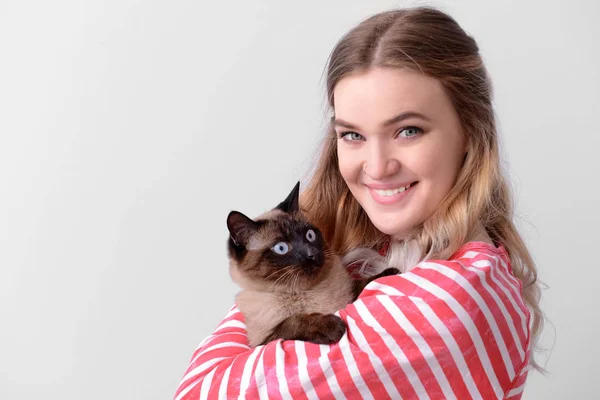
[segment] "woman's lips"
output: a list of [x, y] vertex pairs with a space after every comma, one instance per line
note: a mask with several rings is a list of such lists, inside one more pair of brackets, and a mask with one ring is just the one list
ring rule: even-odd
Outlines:
[[[385, 205], [395, 204], [405, 199], [407, 195], [408, 195], [414, 191], [414, 187], [419, 183], [417, 182], [413, 182], [403, 191], [398, 192], [390, 195], [389, 192], [394, 189], [379, 190], [367, 185], [370, 193], [374, 201], [380, 204]], [[380, 192], [388, 192], [387, 194]]]

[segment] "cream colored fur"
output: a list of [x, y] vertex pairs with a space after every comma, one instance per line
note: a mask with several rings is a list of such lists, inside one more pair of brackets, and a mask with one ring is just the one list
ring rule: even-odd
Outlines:
[[336, 257], [330, 267], [322, 272], [324, 275], [314, 287], [310, 287], [286, 284], [273, 285], [262, 281], [253, 281], [241, 274], [235, 261], [230, 261], [230, 273], [233, 280], [243, 289], [236, 297], [236, 303], [244, 316], [250, 344], [253, 347], [263, 342], [269, 335], [275, 326], [287, 318], [295, 314], [312, 313], [333, 313], [345, 306], [353, 300], [353, 286], [352, 279], [338, 258]]

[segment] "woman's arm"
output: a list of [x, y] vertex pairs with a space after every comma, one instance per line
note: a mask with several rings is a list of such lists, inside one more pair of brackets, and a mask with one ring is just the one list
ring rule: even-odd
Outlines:
[[364, 398], [382, 399], [387, 398], [504, 398], [510, 392], [512, 400], [520, 398], [528, 358], [529, 314], [523, 302], [520, 284], [497, 254], [471, 252], [470, 256], [451, 261], [422, 262], [408, 273], [382, 278], [368, 285], [356, 301], [337, 313], [347, 324], [348, 330], [339, 343], [332, 345], [317, 345], [309, 342], [277, 340], [253, 349], [249, 349], [242, 315], [234, 306], [210, 337], [204, 340], [195, 353], [176, 394], [175, 399], [232, 398], [282, 398], [286, 399], [341, 398], [353, 399], [359, 394]]

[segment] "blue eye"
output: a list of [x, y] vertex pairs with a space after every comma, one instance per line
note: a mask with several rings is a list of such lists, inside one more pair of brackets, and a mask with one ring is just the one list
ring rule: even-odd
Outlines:
[[278, 254], [282, 255], [287, 253], [289, 251], [289, 247], [287, 243], [283, 242], [278, 242], [276, 245], [271, 248], [271, 250]]
[[[408, 126], [410, 127], [403, 128], [400, 132], [400, 136], [407, 137], [405, 138], [410, 138], [415, 136], [424, 131], [420, 128], [413, 126]], [[407, 134], [406, 135], [402, 135], [403, 132], [407, 132]]]
[[308, 241], [312, 242], [316, 239], [316, 235], [314, 231], [311, 229], [309, 229], [306, 234], [306, 237]]
[[340, 132], [339, 138], [343, 139], [347, 141], [357, 141], [362, 139], [364, 137], [363, 136], [355, 132], [342, 132], [341, 134]]

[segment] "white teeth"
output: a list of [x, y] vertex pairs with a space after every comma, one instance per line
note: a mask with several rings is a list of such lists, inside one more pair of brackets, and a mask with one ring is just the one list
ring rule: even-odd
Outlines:
[[395, 189], [383, 190], [379, 190], [375, 189], [375, 192], [380, 195], [383, 196], [390, 196], [403, 192], [409, 188], [410, 187], [410, 183], [409, 185]]

